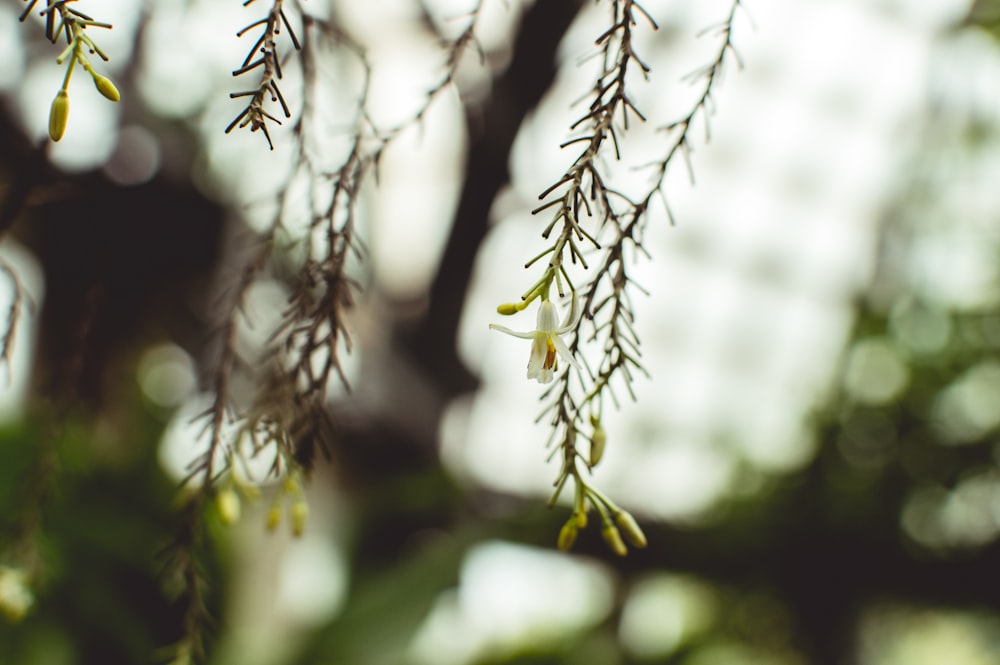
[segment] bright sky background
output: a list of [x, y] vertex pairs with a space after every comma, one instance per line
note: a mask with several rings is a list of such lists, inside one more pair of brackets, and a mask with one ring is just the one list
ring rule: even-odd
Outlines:
[[[635, 299], [649, 380], [637, 380], [638, 403], [604, 414], [610, 443], [596, 483], [643, 518], [698, 524], [717, 502], [734, 492], [749, 491], [764, 474], [791, 472], [809, 459], [815, 445], [804, 420], [830, 387], [851, 323], [850, 299], [871, 277], [879, 218], [905, 185], [929, 107], [935, 104], [1000, 112], [1000, 54], [995, 43], [975, 32], [957, 37], [946, 29], [968, 10], [969, 0], [746, 0], [752, 23], [741, 13], [733, 36], [746, 70], [729, 67], [717, 90], [710, 146], [695, 142], [693, 189], [679, 162], [665, 186], [678, 226], [654, 219], [646, 243], [654, 259], [637, 267], [637, 275], [652, 295]], [[528, 343], [487, 331], [498, 303], [511, 301], [535, 279], [520, 266], [542, 246], [539, 221], [528, 214], [537, 196], [566, 166], [571, 154], [555, 149], [577, 112], [568, 105], [588, 88], [588, 70], [568, 66], [550, 96], [522, 129], [512, 160], [514, 184], [496, 205], [495, 225], [478, 258], [461, 329], [461, 357], [484, 379], [481, 391], [450, 406], [440, 435], [444, 461], [460, 479], [505, 491], [546, 497], [557, 468], [544, 464], [546, 427], [534, 424], [541, 388], [524, 380]], [[222, 39], [248, 22], [240, 2], [163, 0], [145, 4], [152, 17], [144, 53], [128, 53], [140, 2], [80, 2], [81, 9], [115, 17], [115, 30], [99, 37], [112, 59], [105, 71], [114, 76], [131, 56], [139, 59], [139, 102], [157, 114], [190, 123], [206, 142], [193, 177], [204, 192], [240, 204], [280, 184], [281, 168], [257, 169], [262, 156], [283, 165], [289, 150], [278, 129], [278, 151], [266, 156], [262, 136], [221, 131], [241, 108], [222, 93], [236, 88], [228, 72], [245, 56], [243, 42]], [[486, 543], [469, 555], [456, 592], [443, 598], [413, 645], [415, 661], [460, 664], [481, 651], [531, 634], [524, 616], [552, 617], [561, 631], [592, 625], [609, 606], [600, 568], [502, 543]], [[459, 98], [448, 92], [433, 107], [421, 137], [406, 137], [388, 156], [367, 227], [377, 285], [392, 297], [405, 297], [423, 289], [433, 274], [458, 190], [465, 138]], [[414, 26], [412, 6], [401, 0], [340, 3], [359, 37], [383, 36], [372, 44], [374, 116], [388, 126], [406, 117], [436, 77], [437, 50]], [[662, 125], [685, 113], [696, 90], [680, 83], [680, 76], [704, 64], [715, 43], [692, 36], [723, 17], [729, 2], [648, 0], [644, 6], [679, 38], [643, 35], [638, 46], [653, 67], [653, 80], [633, 87], [643, 109]], [[118, 132], [116, 112], [81, 77], [71, 89], [72, 113], [67, 137], [51, 151], [54, 162], [70, 170], [101, 166], [113, 155], [147, 165], [150, 175], [168, 147], [138, 124]], [[19, 59], [15, 3], [0, 4], [0, 89], [15, 90], [26, 131], [35, 139], [45, 135], [48, 106], [62, 76], [52, 58]], [[996, 268], [972, 235], [932, 235], [916, 278], [941, 299], [977, 302]], [[712, 595], [695, 582], [668, 576], [632, 593], [661, 616], [709, 616]], [[625, 612], [621, 633], [637, 652], [674, 649], [695, 626], [675, 624], [667, 642], [633, 613]], [[488, 50], [502, 49], [520, 3], [485, 0], [488, 12], [481, 37]], [[573, 28], [560, 53], [570, 63], [587, 54], [603, 17], [592, 6]], [[1000, 206], [980, 183], [967, 183], [953, 205], [985, 217]], [[175, 372], [171, 385], [185, 385], [185, 359], [162, 347], [148, 360], [146, 372]], [[904, 645], [891, 652], [868, 645], [863, 649], [869, 664], [906, 663]], [[344, 574], [337, 552], [319, 547], [308, 556]], [[440, 16], [460, 16], [469, 2], [438, 0], [432, 4]], [[572, 610], [551, 600], [582, 587], [591, 590]], [[947, 640], [959, 627], [943, 618], [924, 637]], [[325, 609], [336, 605], [343, 578], [326, 580]], [[534, 309], [502, 322], [517, 330], [534, 327]], [[865, 635], [884, 634], [893, 624], [875, 623]], [[183, 399], [169, 391], [157, 398], [176, 405]], [[469, 67], [468, 81], [482, 81], [483, 71]], [[1000, 176], [995, 149], [989, 159]], [[888, 608], [896, 620], [906, 611]]]

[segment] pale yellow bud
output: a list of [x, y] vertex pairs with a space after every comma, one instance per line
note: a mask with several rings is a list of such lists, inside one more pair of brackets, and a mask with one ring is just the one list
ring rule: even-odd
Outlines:
[[279, 504], [275, 503], [270, 507], [267, 515], [266, 528], [270, 531], [275, 531], [280, 524], [282, 519], [282, 510]]
[[645, 548], [648, 544], [645, 535], [632, 515], [625, 511], [619, 511], [614, 514], [615, 521], [620, 529], [624, 532], [625, 536], [634, 547], [641, 548]]
[[591, 442], [589, 463], [591, 467], [596, 466], [602, 458], [604, 453], [606, 442], [606, 433], [602, 426], [598, 424], [595, 428], [591, 438]]
[[293, 503], [291, 511], [292, 532], [294, 536], [299, 537], [303, 535], [308, 517], [309, 510], [308, 505], [305, 500], [299, 499]]
[[120, 93], [112, 81], [106, 77], [91, 71], [95, 85], [100, 94], [109, 100], [117, 103], [120, 99]]
[[217, 506], [222, 523], [227, 526], [234, 524], [239, 520], [241, 509], [240, 499], [235, 490], [231, 487], [227, 487], [218, 492], [217, 498]]
[[66, 90], [60, 90], [50, 106], [49, 131], [50, 138], [54, 141], [58, 142], [64, 134], [68, 123], [69, 103], [68, 94]]
[[515, 304], [508, 303], [504, 303], [497, 307], [497, 312], [502, 315], [506, 316], [515, 314], [521, 309]]
[[557, 542], [558, 548], [563, 551], [569, 551], [573, 546], [577, 537], [578, 529], [575, 520], [571, 519], [563, 525], [560, 531]]
[[627, 549], [617, 528], [612, 524], [605, 524], [602, 530], [602, 536], [613, 552], [619, 556], [623, 556], [627, 555]]

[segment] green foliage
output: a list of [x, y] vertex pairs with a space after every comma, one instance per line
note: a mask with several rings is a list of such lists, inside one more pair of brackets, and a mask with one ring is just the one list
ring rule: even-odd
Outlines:
[[[175, 486], [164, 477], [155, 454], [161, 425], [149, 418], [124, 441], [102, 440], [85, 421], [68, 420], [54, 428], [48, 414], [36, 413], [30, 420], [0, 433], [0, 514], [4, 519], [0, 560], [27, 571], [36, 602], [19, 625], [0, 622], [0, 660], [11, 665], [26, 665], [39, 662], [148, 662], [153, 652], [176, 639], [178, 613], [164, 594], [161, 561], [166, 532], [178, 517], [173, 511]], [[114, 455], [116, 445], [130, 448], [127, 455]]]

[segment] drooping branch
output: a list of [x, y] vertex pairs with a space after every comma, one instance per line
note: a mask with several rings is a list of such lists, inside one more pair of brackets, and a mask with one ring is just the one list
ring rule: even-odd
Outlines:
[[[631, 517], [593, 486], [583, 473], [599, 464], [607, 440], [601, 418], [605, 400], [620, 405], [615, 386], [622, 387], [634, 399], [633, 383], [637, 375], [646, 373], [641, 360], [640, 341], [635, 330], [634, 292], [647, 293], [630, 274], [635, 258], [647, 256], [642, 240], [651, 202], [662, 190], [666, 174], [678, 153], [687, 157], [690, 147], [689, 133], [695, 120], [711, 114], [713, 90], [729, 54], [737, 58], [732, 40], [733, 23], [742, 0], [734, 0], [726, 19], [716, 28], [722, 45], [711, 62], [691, 75], [692, 80], [704, 81], [701, 93], [685, 117], [664, 127], [674, 134], [663, 158], [655, 163], [654, 183], [638, 200], [612, 187], [603, 157], [621, 160], [621, 141], [633, 120], [647, 120], [632, 101], [627, 82], [632, 71], [646, 76], [650, 69], [634, 49], [635, 30], [641, 17], [655, 30], [656, 24], [641, 5], [631, 0], [615, 0], [609, 27], [596, 40], [601, 60], [586, 112], [570, 126], [577, 134], [562, 144], [564, 148], [582, 146], [567, 171], [540, 195], [542, 202], [533, 212], [550, 214], [541, 236], [551, 243], [525, 265], [527, 269], [539, 262], [543, 272], [516, 304], [502, 305], [497, 311], [506, 315], [525, 309], [534, 299], [548, 300], [553, 283], [559, 295], [579, 298], [585, 315], [566, 332], [569, 352], [583, 363], [584, 371], [576, 372], [568, 366], [542, 394], [544, 406], [538, 420], [546, 419], [551, 428], [549, 444], [561, 460], [551, 501], [555, 501], [571, 479], [575, 486], [574, 510], [559, 539], [560, 547], [570, 547], [577, 529], [586, 525], [588, 508], [594, 506], [602, 519], [604, 536], [614, 551], [626, 552], [619, 530], [639, 546], [645, 541]], [[585, 344], [594, 342], [600, 347], [600, 360], [592, 367], [581, 352]], [[573, 286], [568, 266], [576, 264], [589, 276], [579, 289]], [[587, 248], [599, 250], [600, 261], [591, 267], [585, 255]]]
[[[207, 617], [202, 588], [206, 582], [197, 565], [196, 549], [202, 540], [205, 505], [210, 497], [217, 496], [223, 520], [236, 499], [231, 487], [238, 482], [233, 465], [247, 457], [264, 455], [273, 460], [269, 473], [286, 477], [280, 492], [292, 499], [292, 532], [301, 534], [307, 512], [299, 482], [312, 468], [317, 452], [326, 451], [334, 438], [328, 407], [330, 385], [337, 380], [350, 389], [341, 354], [351, 353], [352, 342], [346, 318], [362, 285], [350, 273], [366, 254], [356, 232], [362, 188], [374, 172], [385, 149], [396, 140], [407, 126], [421, 121], [433, 100], [453, 82], [461, 54], [474, 40], [474, 26], [480, 10], [473, 11], [468, 28], [448, 47], [444, 74], [411, 120], [389, 131], [382, 131], [371, 121], [368, 107], [371, 70], [365, 49], [332, 21], [303, 14], [301, 39], [292, 33], [280, 0], [275, 0], [267, 17], [245, 27], [241, 34], [262, 26], [264, 30], [235, 76], [261, 70], [262, 81], [256, 90], [232, 95], [252, 97], [249, 105], [227, 130], [250, 124], [252, 130], [261, 129], [272, 144], [264, 120], [275, 120], [262, 108], [269, 94], [291, 118], [290, 110], [276, 87], [282, 71], [274, 40], [283, 25], [292, 35], [303, 77], [302, 109], [291, 126], [294, 165], [274, 200], [276, 213], [265, 231], [257, 238], [257, 249], [243, 267], [222, 304], [217, 338], [218, 352], [211, 373], [212, 404], [202, 413], [204, 449], [189, 468], [189, 478], [196, 481], [181, 530], [171, 551], [170, 568], [181, 586], [185, 612], [184, 636], [175, 649], [178, 657], [202, 658]], [[355, 62], [362, 72], [351, 133], [339, 161], [317, 147], [323, 83], [317, 64], [333, 51], [345, 62]], [[259, 355], [246, 358], [237, 337], [250, 289], [264, 275], [279, 278], [290, 291], [279, 321]], [[237, 400], [231, 387], [238, 376], [257, 388], [251, 397]], [[277, 238], [293, 238], [295, 259], [289, 259], [277, 245]], [[277, 526], [281, 513], [274, 506], [268, 516], [268, 527]], [[304, 235], [298, 230], [304, 200], [308, 224]]]
[[[225, 129], [227, 134], [237, 127], [242, 128], [249, 126], [252, 132], [262, 131], [272, 151], [274, 146], [267, 127], [267, 120], [279, 125], [281, 121], [265, 109], [266, 101], [278, 103], [285, 118], [291, 118], [291, 111], [277, 83], [283, 78], [277, 43], [277, 38], [284, 26], [295, 50], [301, 49], [301, 45], [284, 11], [284, 0], [272, 0], [272, 6], [265, 17], [252, 22], [238, 32], [237, 36], [242, 37], [258, 26], [263, 28], [241, 65], [231, 73], [235, 78], [260, 70], [260, 78], [256, 88], [230, 93], [230, 98], [250, 97], [249, 103]], [[256, 0], [245, 0], [244, 7], [251, 4]]]

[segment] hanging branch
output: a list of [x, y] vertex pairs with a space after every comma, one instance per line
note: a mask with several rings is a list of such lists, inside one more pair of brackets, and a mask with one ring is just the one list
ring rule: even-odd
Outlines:
[[[552, 244], [524, 265], [526, 269], [547, 257], [541, 277], [522, 296], [519, 303], [500, 305], [498, 313], [508, 315], [524, 310], [536, 297], [541, 299], [538, 329], [533, 333], [515, 333], [536, 339], [528, 376], [545, 383], [555, 380], [540, 396], [545, 405], [537, 420], [547, 419], [552, 431], [547, 444], [561, 461], [549, 505], [553, 505], [571, 479], [575, 488], [573, 513], [559, 534], [558, 544], [563, 550], [571, 547], [579, 529], [586, 527], [590, 506], [595, 507], [602, 523], [602, 534], [611, 549], [621, 556], [627, 552], [624, 540], [643, 548], [646, 540], [635, 520], [592, 484], [588, 474], [603, 458], [607, 439], [601, 416], [606, 396], [617, 408], [620, 404], [614, 386], [623, 387], [633, 400], [636, 373], [648, 375], [641, 361], [640, 341], [635, 331], [632, 292], [648, 293], [630, 276], [631, 256], [648, 256], [641, 240], [651, 201], [661, 191], [666, 173], [676, 154], [688, 155], [690, 126], [699, 115], [706, 119], [712, 109], [712, 90], [728, 54], [737, 56], [731, 40], [734, 18], [742, 0], [735, 0], [725, 21], [716, 27], [723, 43], [711, 63], [691, 75], [692, 80], [704, 79], [703, 91], [686, 117], [664, 128], [675, 133], [664, 158], [656, 163], [655, 183], [638, 201], [610, 187], [600, 157], [609, 153], [617, 160], [621, 159], [619, 135], [628, 131], [630, 119], [647, 120], [630, 99], [626, 84], [629, 73], [637, 69], [645, 77], [650, 70], [632, 47], [639, 15], [655, 30], [657, 24], [635, 0], [614, 0], [610, 27], [596, 39], [603, 66], [594, 83], [587, 112], [570, 126], [580, 134], [562, 144], [562, 148], [583, 144], [583, 148], [566, 172], [538, 197], [544, 202], [532, 213], [550, 211], [551, 217], [541, 236]], [[571, 312], [579, 308], [583, 316], [570, 316], [560, 329], [542, 324], [553, 282], [560, 296], [565, 296], [564, 280], [572, 299]], [[572, 286], [566, 262], [591, 272], [579, 292]], [[594, 369], [580, 351], [585, 342], [599, 343], [603, 355]], [[601, 251], [601, 261], [591, 271], [583, 252], [587, 246]], [[562, 355], [569, 366], [557, 374], [557, 355]], [[593, 328], [589, 335], [583, 334], [583, 320]], [[595, 238], [611, 238], [603, 247]], [[586, 456], [579, 448], [584, 439]]]
[[13, 345], [21, 318], [26, 307], [31, 312], [34, 308], [34, 303], [12, 266], [4, 260], [0, 260], [0, 272], [8, 279], [11, 290], [11, 301], [8, 308], [5, 322], [0, 328], [0, 365], [5, 369], [8, 383], [11, 379], [11, 366]]
[[[291, 111], [277, 83], [282, 77], [281, 60], [278, 53], [276, 39], [283, 25], [295, 49], [300, 51], [301, 45], [284, 11], [284, 0], [272, 0], [272, 6], [266, 16], [247, 25], [236, 34], [241, 37], [258, 27], [264, 27], [248, 53], [241, 66], [232, 72], [233, 77], [240, 77], [259, 69], [262, 71], [256, 88], [230, 93], [230, 98], [250, 97], [249, 103], [225, 129], [227, 134], [237, 127], [242, 128], [249, 126], [252, 132], [262, 131], [272, 151], [274, 147], [266, 124], [269, 120], [280, 126], [281, 121], [264, 109], [268, 100], [279, 103], [285, 119], [291, 118]], [[244, 8], [256, 0], [245, 0]]]
[[[361, 190], [386, 150], [408, 126], [422, 121], [432, 103], [454, 80], [461, 55], [474, 41], [474, 27], [481, 10], [477, 6], [466, 29], [448, 46], [444, 75], [429, 91], [414, 117], [389, 131], [378, 131], [368, 112], [371, 70], [365, 50], [332, 22], [303, 13], [303, 39], [292, 36], [304, 78], [302, 110], [290, 128], [295, 145], [294, 167], [285, 184], [304, 183], [309, 217], [308, 231], [302, 241], [302, 261], [291, 275], [284, 275], [292, 288], [279, 322], [260, 357], [244, 358], [238, 350], [237, 332], [250, 288], [265, 274], [282, 274], [281, 263], [274, 258], [276, 237], [293, 235], [295, 205], [301, 202], [302, 191], [287, 185], [276, 195], [277, 215], [259, 239], [259, 246], [229, 290], [217, 336], [220, 351], [212, 373], [213, 404], [197, 417], [205, 422], [200, 437], [206, 441], [205, 449], [190, 465], [188, 478], [195, 486], [184, 515], [182, 527], [168, 553], [168, 570], [177, 584], [184, 611], [183, 636], [172, 651], [176, 662], [203, 661], [210, 618], [203, 598], [207, 582], [195, 556], [204, 538], [205, 505], [214, 496], [220, 517], [225, 524], [239, 519], [239, 499], [234, 488], [251, 495], [256, 489], [238, 480], [233, 467], [247, 458], [262, 455], [274, 460], [268, 473], [284, 479], [266, 518], [269, 530], [278, 527], [285, 513], [284, 502], [289, 502], [292, 534], [301, 535], [309, 513], [301, 485], [313, 466], [317, 452], [327, 452], [335, 433], [327, 409], [329, 385], [337, 380], [350, 389], [341, 354], [351, 352], [352, 342], [345, 318], [362, 286], [349, 273], [355, 262], [364, 261], [365, 249], [355, 234]], [[363, 73], [351, 136], [343, 160], [330, 170], [312, 147], [319, 88], [318, 60], [329, 55], [318, 46], [330, 43], [357, 62]], [[282, 73], [273, 42], [280, 22], [292, 33], [278, 0], [266, 18], [245, 27], [241, 34], [261, 25], [265, 28], [237, 76], [261, 68], [265, 79], [255, 91], [250, 91], [251, 103], [226, 131], [239, 125], [262, 129], [271, 144], [263, 119], [273, 119], [261, 107], [269, 93], [291, 117], [275, 83]], [[238, 406], [230, 388], [238, 374], [260, 389], [246, 404]], [[259, 48], [261, 57], [252, 62]]]
[[[372, 122], [368, 111], [371, 70], [365, 50], [331, 22], [307, 15], [304, 20], [308, 35], [313, 32], [351, 56], [361, 68], [362, 78], [352, 134], [343, 161], [332, 170], [319, 163], [309, 145], [313, 122], [317, 81], [315, 63], [319, 51], [308, 39], [303, 45], [304, 109], [291, 130], [298, 148], [290, 181], [305, 182], [305, 198], [309, 203], [309, 229], [304, 241], [303, 262], [291, 279], [292, 289], [281, 323], [272, 335], [266, 363], [267, 371], [259, 397], [249, 420], [256, 451], [275, 443], [283, 453], [275, 457], [308, 474], [317, 451], [326, 452], [334, 435], [326, 406], [329, 385], [334, 376], [349, 390], [349, 382], [341, 360], [341, 353], [351, 351], [352, 342], [345, 318], [362, 286], [347, 273], [350, 266], [365, 259], [365, 249], [356, 236], [357, 207], [363, 185], [373, 173], [386, 149], [410, 126], [421, 122], [432, 103], [454, 80], [462, 53], [475, 43], [474, 32], [482, 7], [477, 3], [463, 32], [448, 47], [444, 72], [439, 82], [429, 90], [420, 106], [410, 119], [389, 131], [380, 131]], [[293, 202], [287, 189], [278, 202], [279, 211], [288, 211]], [[284, 212], [279, 213], [274, 226], [285, 225]]]

